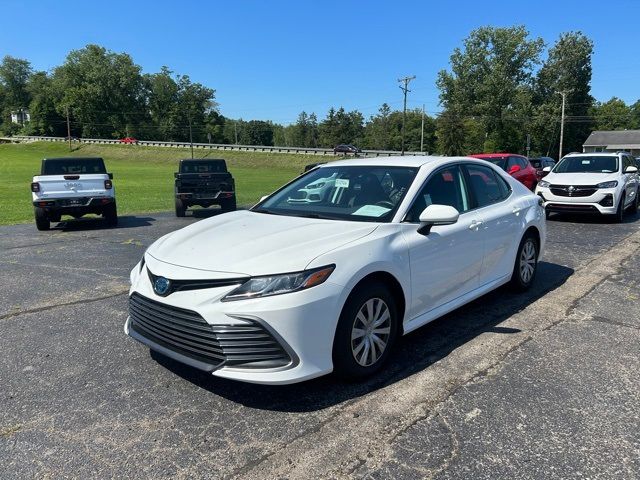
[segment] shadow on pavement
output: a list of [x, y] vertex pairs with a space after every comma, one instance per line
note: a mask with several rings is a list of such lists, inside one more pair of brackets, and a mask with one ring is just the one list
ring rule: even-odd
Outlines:
[[530, 291], [519, 294], [513, 293], [506, 287], [500, 288], [399, 339], [385, 369], [377, 375], [361, 383], [348, 383], [330, 375], [298, 384], [282, 386], [269, 386], [249, 384], [217, 378], [184, 365], [155, 352], [151, 352], [151, 356], [167, 369], [198, 386], [215, 394], [251, 408], [291, 412], [305, 412], [323, 409], [365, 394], [402, 380], [417, 372], [424, 370], [473, 338], [485, 332], [490, 332], [508, 335], [518, 333], [518, 329], [500, 327], [499, 324], [551, 291], [562, 285], [573, 272], [571, 268], [547, 262], [540, 262], [536, 282]]
[[[613, 216], [594, 214], [581, 214], [559, 213], [553, 213], [546, 221], [554, 221], [566, 223], [597, 224], [613, 224], [614, 222]], [[640, 220], [640, 213], [626, 213], [622, 223], [627, 224], [634, 223]]]
[[77, 219], [64, 220], [58, 223], [55, 227], [52, 222], [52, 230], [75, 231], [85, 230], [118, 229], [133, 228], [145, 226], [150, 226], [156, 219], [152, 217], [126, 216], [118, 216], [118, 227], [109, 227], [101, 217], [85, 217]]

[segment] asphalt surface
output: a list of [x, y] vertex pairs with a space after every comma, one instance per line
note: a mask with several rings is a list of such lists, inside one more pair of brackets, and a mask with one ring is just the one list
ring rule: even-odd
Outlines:
[[384, 373], [363, 384], [348, 384], [329, 376], [297, 385], [278, 387], [257, 386], [214, 378], [159, 356], [124, 335], [122, 329], [127, 313], [128, 274], [151, 241], [198, 218], [177, 219], [166, 213], [121, 218], [119, 229], [105, 229], [98, 220], [68, 222], [49, 232], [37, 232], [34, 225], [0, 227], [0, 478], [381, 478], [640, 478], [640, 229], [640, 217], [630, 217], [621, 225], [602, 223], [599, 219], [559, 218], [548, 222], [548, 247], [540, 265], [535, 287], [524, 295], [498, 290], [403, 338]]

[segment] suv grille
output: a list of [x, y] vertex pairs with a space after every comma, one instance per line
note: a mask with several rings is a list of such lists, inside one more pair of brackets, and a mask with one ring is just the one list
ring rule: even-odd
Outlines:
[[585, 197], [593, 195], [597, 190], [597, 186], [581, 186], [559, 185], [550, 185], [550, 189], [552, 194], [557, 196], [576, 197]]
[[129, 307], [131, 322], [131, 328], [144, 337], [169, 349], [181, 354], [218, 367], [225, 365], [242, 365], [246, 367], [265, 368], [284, 366], [291, 362], [291, 358], [272, 334], [256, 321], [242, 319], [248, 323], [241, 325], [210, 325], [196, 312], [189, 310], [171, 306], [149, 299], [134, 292], [129, 299]]

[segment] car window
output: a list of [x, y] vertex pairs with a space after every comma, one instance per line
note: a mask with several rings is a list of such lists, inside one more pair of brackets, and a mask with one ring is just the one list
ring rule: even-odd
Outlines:
[[539, 159], [530, 159], [530, 161], [531, 165], [535, 168], [542, 168], [543, 164], [543, 162]]
[[54, 175], [77, 174], [102, 174], [106, 173], [105, 165], [101, 158], [85, 159], [63, 158], [65, 159], [48, 159], [43, 162], [42, 175]]
[[405, 219], [410, 222], [419, 222], [420, 215], [426, 207], [433, 204], [446, 205], [456, 208], [460, 213], [464, 213], [470, 209], [470, 199], [462, 171], [459, 166], [453, 165], [441, 169], [432, 174], [416, 197]]
[[477, 204], [479, 208], [501, 201], [508, 197], [511, 189], [507, 183], [494, 172], [491, 168], [469, 163], [466, 168], [470, 182], [470, 187]]
[[181, 173], [222, 173], [226, 172], [226, 165], [222, 162], [193, 162], [183, 162], [181, 168]]
[[524, 169], [528, 167], [528, 160], [522, 157], [516, 157], [517, 160], [522, 169]]
[[507, 171], [512, 167], [517, 165], [520, 166], [518, 162], [518, 157], [509, 156], [507, 166]]

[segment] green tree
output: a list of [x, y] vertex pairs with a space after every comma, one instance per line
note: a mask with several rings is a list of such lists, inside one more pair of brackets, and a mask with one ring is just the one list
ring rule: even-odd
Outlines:
[[[593, 128], [589, 120], [589, 112], [593, 103], [593, 98], [590, 93], [592, 70], [591, 58], [593, 53], [593, 42], [581, 32], [568, 32], [562, 34], [549, 51], [548, 56], [537, 75], [534, 101], [536, 105], [535, 114], [542, 116], [536, 126], [534, 138], [535, 148], [542, 151], [546, 149], [549, 138], [556, 138], [551, 150], [556, 153], [559, 139], [561, 97], [558, 92], [567, 91], [565, 112], [566, 118], [563, 147], [564, 151], [581, 151], [582, 144]], [[548, 122], [548, 115], [553, 113], [557, 121]]]
[[594, 130], [620, 130], [632, 128], [632, 112], [630, 107], [628, 107], [624, 101], [616, 97], [612, 97], [608, 102], [596, 102], [592, 107], [591, 112], [594, 119]]
[[96, 45], [88, 45], [83, 49], [71, 51], [62, 65], [54, 69], [53, 84], [59, 100], [56, 106], [59, 113], [63, 116], [68, 109], [74, 122], [74, 131], [85, 137], [119, 137], [139, 134], [135, 130], [142, 122], [146, 115], [142, 76], [140, 67], [134, 63], [128, 54], [118, 54]]
[[445, 116], [440, 129], [439, 142], [444, 151], [453, 152], [464, 148], [458, 134], [451, 129], [455, 124], [464, 125], [461, 113], [482, 122], [486, 138], [486, 144], [494, 149], [519, 149], [522, 140], [513, 136], [515, 130], [522, 130], [522, 100], [529, 96], [533, 83], [533, 69], [538, 65], [541, 52], [544, 46], [542, 39], [530, 39], [528, 31], [522, 26], [505, 28], [483, 27], [473, 31], [465, 41], [463, 49], [456, 48], [450, 58], [451, 71], [442, 70], [438, 76], [437, 85], [440, 90], [440, 99], [445, 111], [451, 112]]
[[31, 97], [27, 87], [29, 79], [32, 74], [32, 68], [28, 61], [7, 55], [5, 56], [0, 64], [0, 128], [6, 133], [13, 133], [20, 127], [11, 123], [11, 113], [20, 109], [27, 108], [30, 102]]
[[66, 136], [66, 123], [65, 118], [58, 113], [55, 106], [56, 96], [51, 79], [46, 72], [41, 71], [33, 74], [28, 80], [27, 89], [31, 98], [29, 109], [31, 119], [25, 130], [26, 134], [33, 135], [56, 136]]

